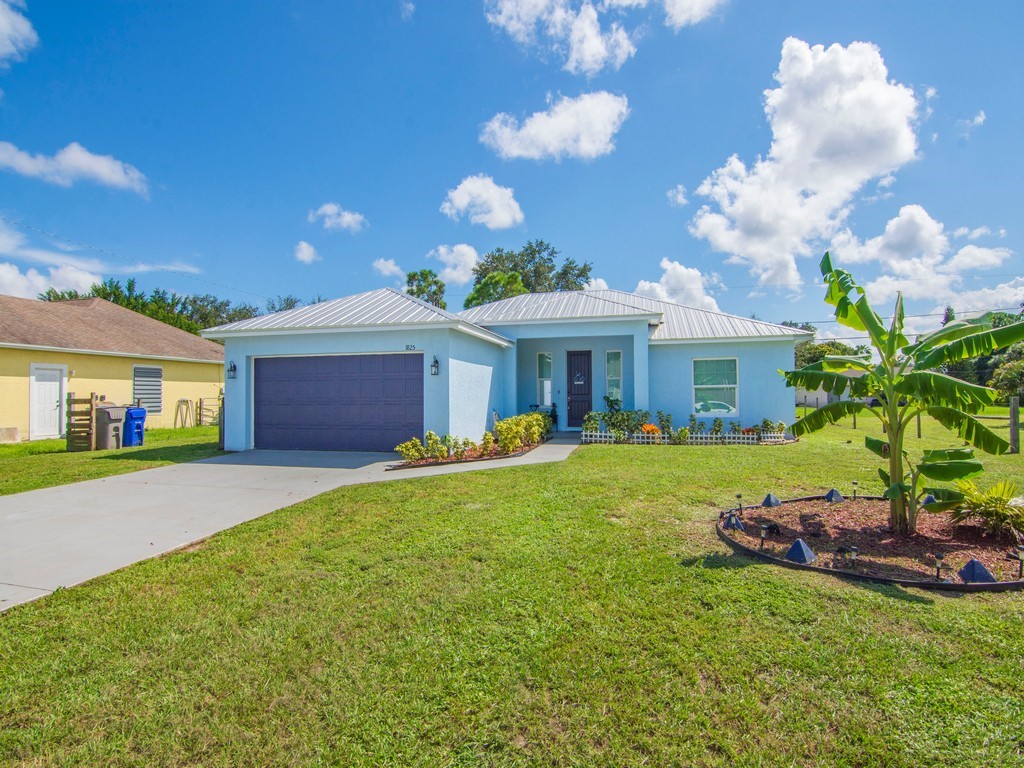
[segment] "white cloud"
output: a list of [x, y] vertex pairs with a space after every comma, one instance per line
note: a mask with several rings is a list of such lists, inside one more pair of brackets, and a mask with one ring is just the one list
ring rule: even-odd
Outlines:
[[[973, 241], [986, 236], [990, 236], [994, 234], [992, 230], [987, 226], [983, 226], [972, 229], [965, 227], [959, 227], [953, 232], [954, 237], [961, 238], [965, 237], [969, 240]], [[999, 231], [1000, 236], [1005, 236], [1005, 229]]]
[[696, 24], [707, 18], [725, 4], [725, 0], [663, 0], [663, 4], [666, 15], [666, 25], [677, 31], [683, 27]]
[[[611, 11], [620, 16], [648, 7], [648, 0], [604, 0], [600, 2], [568, 0], [486, 0], [486, 16], [490, 24], [503, 30], [520, 45], [537, 48], [542, 52], [552, 51], [565, 59], [564, 69], [572, 73], [592, 76], [608, 67], [618, 70], [636, 52], [635, 39], [618, 21], [611, 21], [604, 32], [601, 16]], [[665, 11], [665, 25], [677, 31], [683, 27], [699, 23], [725, 4], [725, 0], [661, 0], [659, 4]]]
[[835, 234], [847, 216], [853, 196], [871, 179], [885, 177], [916, 157], [917, 142], [914, 128], [917, 104], [912, 89], [891, 81], [879, 50], [872, 44], [855, 42], [845, 48], [837, 44], [825, 49], [791, 37], [784, 41], [779, 69], [774, 76], [780, 87], [765, 92], [765, 112], [774, 137], [768, 155], [749, 168], [735, 155], [703, 181], [696, 193], [712, 201], [700, 209], [689, 228], [694, 236], [706, 239], [714, 249], [729, 254], [729, 262], [746, 264], [762, 285], [798, 286], [801, 281], [795, 259], [818, 254], [812, 245]]
[[637, 51], [626, 31], [617, 23], [613, 23], [607, 33], [602, 32], [596, 9], [589, 3], [585, 3], [572, 21], [569, 34], [569, 55], [564, 68], [571, 73], [593, 76], [607, 66], [617, 70]]
[[355, 233], [367, 226], [367, 220], [362, 214], [345, 210], [337, 203], [329, 202], [320, 206], [317, 210], [308, 212], [307, 220], [312, 223], [321, 220], [325, 230], [340, 229]]
[[489, 23], [504, 30], [518, 43], [525, 46], [540, 45], [555, 52], [566, 59], [564, 69], [572, 73], [593, 76], [606, 67], [618, 69], [637, 51], [630, 36], [618, 22], [612, 22], [607, 32], [603, 31], [599, 13], [606, 10], [607, 5], [599, 9], [588, 0], [577, 7], [568, 0], [490, 0], [486, 15]]
[[312, 245], [305, 241], [300, 241], [295, 247], [294, 252], [294, 256], [296, 260], [304, 264], [311, 264], [322, 259]]
[[587, 282], [584, 287], [585, 290], [608, 290], [609, 288], [607, 281], [602, 278], [594, 277]]
[[675, 207], [685, 207], [689, 202], [686, 196], [687, 192], [685, 186], [681, 184], [677, 184], [676, 186], [666, 192], [666, 195], [670, 204]]
[[16, 0], [12, 3], [0, 0], [0, 68], [8, 66], [10, 61], [16, 61], [24, 59], [25, 55], [38, 43], [38, 36], [28, 19], [14, 7], [24, 8], [23, 4]]
[[448, 191], [446, 198], [439, 210], [456, 222], [467, 212], [472, 223], [485, 225], [489, 229], [506, 229], [522, 223], [525, 219], [521, 209], [515, 198], [513, 188], [498, 186], [491, 177], [481, 174], [467, 177], [454, 189]]
[[[195, 274], [202, 271], [192, 265], [178, 261], [162, 264], [154, 264], [143, 262], [106, 262], [99, 258], [81, 255], [76, 246], [58, 241], [55, 246], [57, 250], [31, 244], [25, 235], [4, 223], [0, 223], [0, 256], [18, 262], [45, 265], [51, 277], [44, 288], [50, 285], [60, 288], [77, 288], [76, 280], [81, 281], [87, 279], [82, 275], [87, 275], [90, 282], [85, 283], [84, 289], [88, 289], [95, 282], [101, 282], [104, 275], [138, 274], [159, 271], [171, 271], [181, 273]], [[23, 276], [31, 281], [48, 280], [34, 269], [28, 269]]]
[[400, 5], [401, 18], [405, 21], [411, 20], [415, 11], [415, 4], [409, 0], [403, 0]]
[[440, 279], [447, 284], [464, 285], [473, 279], [473, 269], [479, 259], [477, 251], [471, 246], [467, 244], [458, 244], [453, 246], [441, 245], [429, 253], [427, 257], [439, 259], [445, 266], [439, 275]]
[[501, 112], [484, 125], [480, 140], [504, 158], [555, 159], [560, 161], [563, 157], [593, 159], [614, 151], [614, 137], [629, 114], [628, 98], [601, 91], [581, 95], [575, 98], [563, 97], [553, 103], [547, 111], [534, 113], [521, 124], [511, 115]]
[[22, 273], [18, 266], [9, 262], [0, 263], [0, 294], [26, 298], [32, 298], [52, 287], [59, 291], [66, 290], [74, 290], [87, 293], [93, 284], [102, 282], [102, 275], [87, 272], [71, 266], [53, 267], [48, 270], [48, 274], [44, 275], [32, 267]]
[[688, 267], [664, 257], [659, 264], [663, 272], [658, 283], [640, 280], [634, 292], [638, 294], [687, 306], [715, 311], [720, 311], [716, 301], [706, 290], [719, 284], [718, 275], [704, 275], [698, 269]]
[[996, 309], [1012, 309], [1020, 306], [1024, 299], [1024, 277], [1018, 277], [1008, 282], [972, 291], [959, 291], [948, 300], [937, 303], [934, 312], [942, 312], [947, 303], [952, 303], [959, 318], [970, 312], [983, 312]]
[[377, 272], [383, 276], [396, 276], [400, 277], [405, 275], [405, 271], [398, 265], [394, 259], [377, 258], [372, 263], [372, 268]]
[[962, 141], [968, 141], [971, 137], [975, 129], [983, 125], [986, 121], [987, 117], [984, 110], [980, 110], [973, 118], [957, 121], [957, 125], [960, 130], [959, 134]]
[[38, 178], [60, 186], [69, 187], [78, 181], [90, 181], [106, 186], [130, 190], [144, 197], [148, 197], [148, 184], [146, 178], [138, 169], [111, 156], [94, 154], [76, 142], [72, 142], [51, 157], [39, 154], [32, 155], [19, 149], [9, 142], [0, 142], [0, 169], [10, 171], [24, 176]]
[[989, 269], [1000, 265], [1013, 255], [1007, 248], [985, 248], [969, 244], [952, 253], [949, 239], [944, 232], [943, 224], [935, 220], [920, 205], [908, 205], [901, 208], [898, 215], [887, 223], [883, 234], [862, 242], [847, 229], [837, 234], [830, 247], [839, 263], [878, 262], [883, 273], [865, 286], [872, 300], [888, 301], [901, 291], [906, 299], [945, 297], [952, 301], [960, 295], [963, 275], [975, 271]]

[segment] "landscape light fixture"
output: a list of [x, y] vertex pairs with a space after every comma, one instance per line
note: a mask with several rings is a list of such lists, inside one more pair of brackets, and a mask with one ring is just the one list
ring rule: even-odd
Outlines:
[[760, 540], [759, 551], [764, 549], [768, 528], [768, 524], [760, 524]]
[[1017, 546], [1017, 551], [1016, 556], [1019, 562], [1018, 571], [1018, 580], [1024, 579], [1024, 546]]
[[944, 554], [940, 552], [935, 554], [936, 567], [936, 580], [941, 582], [941, 571], [943, 567]]
[[434, 356], [430, 367], [430, 372], [433, 377], [439, 375], [439, 362], [436, 356]]
[[857, 499], [858, 481], [854, 480], [853, 482], [852, 480], [853, 492], [853, 499], [855, 500]]
[[859, 550], [858, 546], [851, 546], [848, 551], [849, 552], [850, 566], [852, 567], [856, 566]]
[[742, 494], [738, 493], [735, 495], [737, 502], [737, 510], [742, 510], [742, 503], [741, 505]]

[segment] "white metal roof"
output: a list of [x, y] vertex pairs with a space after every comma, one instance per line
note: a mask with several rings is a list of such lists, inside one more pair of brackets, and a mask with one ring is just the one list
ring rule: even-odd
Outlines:
[[662, 314], [663, 321], [651, 338], [655, 341], [735, 338], [794, 338], [811, 336], [810, 332], [753, 319], [687, 306], [627, 292], [609, 289], [586, 291], [585, 293], [608, 299], [613, 299]]
[[375, 328], [394, 326], [424, 326], [451, 327], [505, 344], [509, 342], [497, 334], [466, 322], [463, 318], [419, 299], [391, 288], [382, 288], [376, 290], [267, 315], [239, 321], [204, 330], [201, 335], [211, 338], [282, 332]]
[[573, 291], [524, 294], [472, 308], [459, 313], [460, 317], [471, 322], [484, 325], [514, 324], [518, 322], [539, 321], [563, 321], [579, 319], [646, 317], [656, 320], [661, 310], [651, 310], [632, 303], [624, 302], [613, 296], [605, 297], [589, 291]]
[[658, 326], [651, 337], [652, 341], [666, 341], [712, 339], [793, 338], [808, 336], [807, 332], [758, 320], [685, 306], [623, 291], [606, 289], [568, 292], [525, 294], [463, 311], [458, 315], [471, 322], [485, 326], [544, 321], [565, 321], [575, 319], [650, 317]]

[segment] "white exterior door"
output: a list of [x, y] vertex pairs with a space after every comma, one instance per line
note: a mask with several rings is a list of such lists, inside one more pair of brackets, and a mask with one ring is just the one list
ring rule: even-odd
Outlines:
[[66, 374], [66, 368], [62, 366], [48, 366], [32, 364], [31, 368], [30, 439], [58, 438], [64, 433], [64, 385]]

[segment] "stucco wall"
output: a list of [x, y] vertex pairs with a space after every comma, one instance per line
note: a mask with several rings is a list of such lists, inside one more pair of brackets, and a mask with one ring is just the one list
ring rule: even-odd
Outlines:
[[502, 402], [503, 379], [502, 375], [503, 349], [495, 344], [460, 333], [451, 331], [450, 336], [449, 360], [447, 364], [450, 368], [449, 379], [450, 383], [449, 402], [450, 422], [448, 432], [453, 435], [479, 441], [484, 431], [492, 428], [491, 417], [492, 410], [499, 410]]
[[130, 404], [132, 396], [133, 364], [162, 367], [162, 414], [147, 413], [146, 427], [172, 427], [177, 399], [189, 399], [196, 403], [200, 399], [218, 396], [223, 380], [223, 363], [199, 363], [112, 356], [0, 348], [0, 427], [16, 427], [21, 440], [28, 440], [30, 431], [30, 365], [37, 364], [66, 366], [68, 374], [65, 392], [73, 392], [78, 396], [87, 396], [92, 392], [106, 396], [107, 403]]
[[517, 345], [517, 368], [519, 373], [516, 390], [516, 411], [528, 412], [530, 404], [538, 404], [537, 371], [537, 354], [544, 352], [552, 353], [552, 397], [559, 415], [559, 429], [566, 429], [567, 352], [591, 350], [592, 354], [592, 410], [606, 410], [603, 398], [607, 393], [606, 382], [606, 351], [622, 351], [622, 368], [623, 408], [633, 409], [635, 397], [634, 382], [633, 336], [599, 336], [591, 337], [537, 339], [520, 339]]
[[[725, 422], [738, 421], [745, 427], [760, 423], [765, 418], [792, 424], [795, 412], [795, 390], [787, 387], [778, 370], [791, 370], [794, 362], [794, 341], [759, 341], [700, 344], [654, 345], [650, 348], [651, 413], [662, 410], [672, 414], [675, 427], [685, 426], [690, 414], [694, 412], [693, 389], [693, 359], [698, 358], [738, 358], [738, 413], [720, 416]], [[715, 416], [701, 418], [708, 426]]]
[[538, 403], [536, 387], [536, 353], [552, 352], [552, 379], [553, 399], [559, 414], [559, 429], [566, 429], [566, 352], [572, 350], [592, 350], [593, 393], [593, 409], [603, 411], [606, 390], [605, 351], [620, 349], [623, 353], [623, 399], [625, 408], [646, 407], [648, 400], [647, 363], [649, 326], [646, 319], [599, 321], [513, 324], [491, 327], [494, 332], [516, 341], [516, 347], [505, 355], [505, 382], [502, 415], [527, 412], [530, 404]]
[[[225, 382], [225, 448], [232, 451], [247, 450], [253, 448], [253, 395], [252, 378], [255, 356], [364, 354], [414, 351], [424, 353], [424, 428], [442, 435], [449, 432], [449, 379], [452, 369], [447, 363], [449, 356], [449, 329], [436, 329], [391, 331], [304, 333], [287, 333], [226, 339], [225, 360], [235, 362], [238, 376]], [[441, 363], [439, 376], [430, 376], [429, 367], [435, 354]]]

